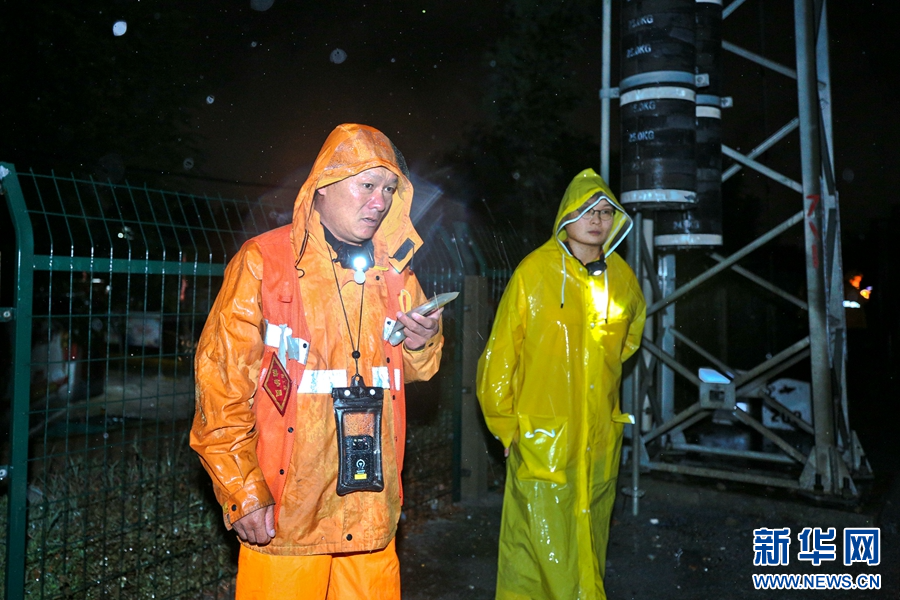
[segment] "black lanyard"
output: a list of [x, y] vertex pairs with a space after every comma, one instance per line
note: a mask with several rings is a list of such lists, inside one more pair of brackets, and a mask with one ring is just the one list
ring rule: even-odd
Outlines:
[[355, 374], [351, 379], [351, 386], [356, 386], [365, 385], [364, 381], [359, 372], [359, 359], [361, 355], [359, 349], [361, 342], [361, 325], [363, 313], [364, 300], [365, 282], [362, 282], [357, 339], [355, 345], [352, 336], [352, 332], [341, 292], [341, 288], [336, 273], [335, 262], [330, 245], [326, 244], [328, 248], [330, 258], [337, 290], [348, 331], [353, 351], [351, 355], [355, 363]]

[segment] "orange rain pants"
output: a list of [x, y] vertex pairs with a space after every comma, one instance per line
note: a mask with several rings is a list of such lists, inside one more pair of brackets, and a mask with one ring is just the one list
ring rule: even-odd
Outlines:
[[365, 598], [369, 600], [401, 600], [399, 562], [395, 547], [395, 540], [391, 540], [387, 547], [379, 551], [335, 554], [296, 556], [263, 554], [241, 545], [239, 557], [235, 600], [353, 600]]

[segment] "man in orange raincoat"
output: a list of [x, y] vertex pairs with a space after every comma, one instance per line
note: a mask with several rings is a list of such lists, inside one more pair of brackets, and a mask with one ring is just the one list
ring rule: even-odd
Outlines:
[[[439, 311], [427, 316], [404, 314], [427, 300], [408, 264], [422, 243], [409, 218], [413, 191], [402, 156], [384, 134], [366, 125], [344, 124], [331, 132], [294, 204], [292, 223], [247, 241], [227, 267], [221, 289], [199, 341], [196, 356], [196, 411], [190, 441], [210, 476], [228, 528], [234, 528], [240, 540], [236, 600], [267, 599], [400, 598], [399, 566], [394, 541], [402, 499], [401, 473], [405, 440], [405, 382], [429, 379], [438, 370], [443, 342]], [[341, 490], [339, 434], [332, 391], [360, 386], [383, 399], [380, 405], [380, 489]], [[395, 347], [387, 340], [396, 319], [405, 326], [406, 339]], [[362, 468], [355, 476], [364, 480], [373, 474]]]

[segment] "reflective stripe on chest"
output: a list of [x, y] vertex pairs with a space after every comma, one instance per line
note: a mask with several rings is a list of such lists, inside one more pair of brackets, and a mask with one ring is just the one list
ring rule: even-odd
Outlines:
[[[306, 369], [298, 386], [298, 392], [302, 394], [331, 394], [333, 387], [347, 387], [348, 381], [347, 371], [342, 369], [332, 370], [324, 370]], [[390, 369], [386, 366], [372, 367], [372, 386], [400, 391], [402, 383], [402, 377], [400, 369], [394, 368], [394, 386], [391, 385]]]

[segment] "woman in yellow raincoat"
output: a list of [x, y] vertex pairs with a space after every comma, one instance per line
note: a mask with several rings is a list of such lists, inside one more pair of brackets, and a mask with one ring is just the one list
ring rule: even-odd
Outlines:
[[589, 168], [577, 175], [567, 188], [557, 215], [551, 239], [526, 257], [516, 269], [501, 300], [490, 337], [478, 365], [477, 394], [489, 429], [508, 450], [507, 475], [499, 547], [497, 599], [605, 599], [603, 580], [611, 511], [614, 503], [623, 427], [631, 418], [619, 410], [619, 390], [623, 363], [638, 349], [645, 319], [645, 301], [633, 271], [614, 250], [631, 230], [632, 222], [601, 177]]

